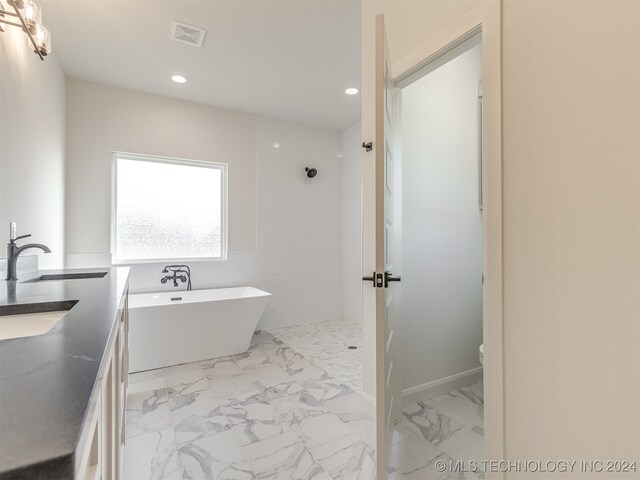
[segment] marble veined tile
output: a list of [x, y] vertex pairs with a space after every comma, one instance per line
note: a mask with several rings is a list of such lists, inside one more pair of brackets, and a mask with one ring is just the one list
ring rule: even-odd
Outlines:
[[297, 381], [301, 382], [312, 379], [318, 380], [329, 377], [326, 371], [322, 369], [306, 358], [302, 358], [290, 363], [285, 367], [287, 374]]
[[[430, 466], [435, 459], [444, 454], [438, 448], [419, 438], [415, 437], [391, 446], [390, 462], [393, 467], [407, 477], [414, 472], [424, 469]], [[425, 475], [424, 479], [430, 479], [431, 477]]]
[[193, 441], [208, 435], [225, 431], [231, 429], [231, 423], [228, 418], [222, 411], [222, 406], [227, 404], [227, 400], [217, 399], [212, 390], [205, 390], [183, 394], [178, 391], [169, 389], [169, 405], [171, 409], [171, 417], [176, 435], [176, 441], [178, 445]]
[[333, 412], [346, 418], [359, 418], [361, 417], [373, 419], [375, 415], [375, 406], [368, 401], [358, 393], [353, 393], [342, 396], [323, 402], [323, 405], [330, 409]]
[[284, 397], [301, 393], [305, 390], [303, 387], [293, 380], [276, 385], [271, 387], [267, 387], [263, 392], [266, 399], [271, 402], [277, 399]]
[[327, 473], [314, 459], [299, 436], [295, 432], [291, 431], [280, 435], [242, 447], [242, 451], [253, 467], [258, 479], [281, 480], [325, 480], [332, 477], [327, 477]]
[[416, 434], [415, 434], [401, 423], [399, 423], [393, 426], [391, 443], [394, 445], [403, 441], [416, 437]]
[[279, 364], [286, 363], [287, 359], [296, 355], [291, 348], [285, 345], [274, 343], [261, 343], [256, 345], [251, 345], [248, 352], [234, 357], [235, 361], [239, 367], [245, 370], [272, 364]]
[[319, 367], [314, 363], [306, 359], [303, 359], [287, 365], [287, 373], [297, 382], [303, 386], [319, 400], [323, 401], [328, 400], [337, 396], [353, 393], [353, 391], [347, 384], [348, 378], [339, 379], [331, 376], [324, 369]]
[[303, 390], [297, 394], [279, 398], [271, 401], [271, 403], [281, 418], [290, 423], [294, 423], [302, 419], [315, 415], [322, 415], [330, 412], [327, 408], [323, 406], [312, 396], [307, 392]]
[[298, 433], [307, 447], [313, 447], [353, 433], [349, 427], [308, 393], [304, 391], [299, 394], [276, 399], [273, 404], [277, 412], [286, 426]]
[[179, 391], [183, 393], [189, 393], [202, 390], [209, 388], [209, 381], [200, 362], [174, 366], [163, 369], [163, 374], [167, 388], [171, 388]]
[[127, 388], [127, 409], [134, 410], [142, 410], [147, 411], [152, 409], [156, 406], [167, 402], [167, 390], [163, 387], [157, 388], [159, 389], [144, 390], [138, 393]]
[[341, 396], [325, 402], [322, 404], [335, 414], [363, 440], [372, 448], [376, 448], [376, 427], [374, 415], [374, 406], [358, 393], [352, 393], [352, 394]]
[[[341, 319], [316, 322], [310, 324], [286, 326], [269, 329], [269, 332], [320, 368], [326, 371], [332, 377], [360, 391], [362, 387], [362, 331], [360, 323], [350, 322]], [[355, 345], [354, 350], [348, 348]]]
[[244, 446], [267, 439], [268, 439], [292, 430], [287, 426], [278, 421], [269, 422], [267, 421], [254, 421], [236, 425], [231, 428], [239, 445]]
[[141, 392], [127, 395], [127, 409], [125, 413], [126, 419], [126, 437], [130, 438], [148, 433], [162, 430], [171, 427], [171, 419], [166, 390], [162, 389]]
[[469, 466], [473, 463], [480, 471], [483, 465], [482, 462], [484, 459], [484, 450], [483, 441], [479, 441], [452, 454], [451, 457], [455, 460], [461, 461], [465, 462], [465, 466]]
[[155, 369], [153, 370], [149, 370], [138, 372], [128, 374], [128, 380], [129, 384], [137, 383], [145, 381], [152, 380], [159, 378], [162, 378], [162, 369]]
[[279, 364], [269, 364], [247, 370], [243, 374], [241, 378], [256, 385], [261, 391], [265, 391], [267, 388], [291, 382], [292, 378], [286, 372]]
[[319, 401], [323, 402], [342, 396], [351, 394], [355, 392], [351, 388], [337, 380], [327, 376], [327, 377], [320, 379], [309, 379], [305, 380], [301, 383], [304, 388]]
[[482, 382], [466, 387], [459, 388], [459, 392], [472, 402], [480, 406], [484, 406], [484, 396], [483, 383]]
[[483, 406], [473, 402], [461, 392], [457, 390], [448, 394], [440, 396], [426, 402], [425, 403], [441, 412], [472, 430], [478, 433], [482, 433], [484, 426], [484, 411]]
[[164, 380], [162, 369], [158, 369], [129, 374], [127, 391], [128, 395], [162, 389], [166, 387]]
[[351, 379], [348, 381], [346, 385], [353, 390], [358, 392], [362, 392], [363, 390], [363, 381], [361, 377], [353, 379]]
[[128, 439], [124, 448], [123, 469], [123, 480], [136, 480], [140, 479], [151, 480], [179, 480], [183, 478], [174, 436], [173, 429], [169, 428]]
[[[303, 356], [293, 350], [290, 346], [282, 344], [277, 344], [275, 349], [269, 344], [268, 349], [273, 351], [270, 353], [273, 362], [284, 366], [303, 358]], [[260, 346], [255, 347], [260, 349]], [[263, 343], [263, 350], [265, 347]]]
[[228, 417], [230, 421], [233, 425], [241, 424], [256, 421], [271, 421], [278, 416], [274, 408], [267, 400], [264, 394], [260, 392], [256, 393], [252, 392], [238, 395], [225, 401], [225, 404], [222, 410]]
[[[252, 478], [334, 480], [375, 478], [375, 424], [372, 405], [355, 391], [362, 387], [361, 350], [346, 350], [348, 345], [361, 346], [359, 326], [340, 321], [282, 328], [276, 337], [264, 331], [255, 334], [247, 353], [130, 375], [127, 414], [127, 444], [124, 461], [129, 463], [123, 480], [186, 478], [241, 480]], [[406, 409], [404, 421], [394, 427], [392, 461], [398, 470], [390, 469], [390, 480], [475, 479], [482, 477], [472, 473], [436, 472], [434, 465], [436, 459], [471, 461], [482, 458], [482, 384], [476, 384]]]
[[221, 399], [232, 398], [239, 395], [249, 393], [259, 393], [260, 391], [258, 387], [252, 382], [244, 378], [241, 376], [229, 377], [222, 377], [208, 380], [208, 387], [211, 391], [214, 397]]
[[281, 420], [277, 414], [275, 408], [267, 401], [267, 397], [262, 393], [252, 393], [241, 395], [229, 400], [225, 406], [221, 409], [227, 416], [233, 426], [232, 429], [239, 444], [243, 446], [281, 434], [288, 430], [287, 426]]
[[246, 369], [243, 375], [238, 377], [255, 385], [265, 396], [266, 400], [273, 400], [285, 396], [298, 393], [302, 391], [303, 387], [296, 382], [287, 372], [287, 365], [271, 363], [262, 365], [258, 367]]
[[472, 444], [482, 440], [481, 436], [460, 424], [435, 408], [429, 402], [422, 402], [406, 408], [402, 413], [402, 422], [403, 426], [449, 455]]
[[354, 433], [331, 441], [310, 449], [311, 454], [315, 459], [329, 474], [334, 479], [374, 480], [376, 475], [375, 451]]
[[243, 371], [232, 358], [231, 355], [227, 357], [223, 357], [202, 362], [202, 367], [207, 378], [211, 379], [231, 377], [239, 375], [243, 373]]
[[389, 480], [407, 480], [405, 476], [402, 473], [398, 472], [395, 468], [391, 467], [387, 478]]
[[361, 382], [362, 372], [361, 353], [356, 350], [350, 350], [345, 345], [344, 350], [330, 356], [314, 360], [319, 366], [344, 383], [351, 382]]
[[252, 468], [237, 444], [231, 430], [220, 433], [212, 434], [181, 446], [178, 451], [183, 470], [184, 479], [200, 479], [249, 480], [255, 478]]

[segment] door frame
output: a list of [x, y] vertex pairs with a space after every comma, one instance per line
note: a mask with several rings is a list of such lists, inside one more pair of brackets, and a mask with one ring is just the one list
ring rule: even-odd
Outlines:
[[[414, 76], [421, 74], [427, 66], [443, 58], [480, 31], [482, 36], [483, 127], [482, 155], [483, 159], [483, 174], [482, 183], [484, 195], [483, 252], [484, 275], [483, 294], [484, 390], [484, 458], [496, 460], [505, 458], [504, 402], [503, 286], [502, 167], [501, 70], [501, 6], [499, 1], [484, 3], [450, 24], [411, 52], [392, 64], [395, 85], [407, 85]], [[504, 478], [501, 473], [494, 474], [487, 472], [487, 478]]]

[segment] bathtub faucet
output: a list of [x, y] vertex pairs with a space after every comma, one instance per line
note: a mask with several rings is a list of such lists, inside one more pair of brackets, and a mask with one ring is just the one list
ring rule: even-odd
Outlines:
[[191, 276], [190, 267], [187, 265], [166, 265], [162, 271], [162, 273], [168, 274], [161, 279], [161, 283], [164, 284], [168, 281], [172, 281], [174, 287], [178, 287], [178, 280], [184, 283], [187, 282], [187, 289], [188, 291], [192, 289], [191, 282]]

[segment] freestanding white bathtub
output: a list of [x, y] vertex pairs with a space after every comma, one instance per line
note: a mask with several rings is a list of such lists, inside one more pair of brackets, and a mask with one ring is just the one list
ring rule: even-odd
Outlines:
[[136, 372], [246, 352], [260, 317], [266, 307], [271, 294], [253, 287], [237, 287], [190, 291], [136, 294], [129, 295], [129, 372]]

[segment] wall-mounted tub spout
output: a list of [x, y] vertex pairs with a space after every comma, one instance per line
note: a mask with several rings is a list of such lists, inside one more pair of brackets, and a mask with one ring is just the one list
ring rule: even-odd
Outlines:
[[184, 283], [187, 282], [187, 291], [192, 290], [191, 277], [191, 273], [189, 265], [166, 265], [162, 271], [162, 273], [169, 274], [164, 276], [161, 280], [161, 284], [165, 284], [169, 281], [172, 281], [174, 287], [178, 287], [178, 280]]

